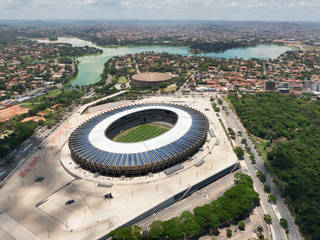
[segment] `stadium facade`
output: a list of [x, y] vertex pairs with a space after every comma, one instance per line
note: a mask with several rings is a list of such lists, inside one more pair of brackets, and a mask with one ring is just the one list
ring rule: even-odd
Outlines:
[[[207, 137], [208, 127], [208, 119], [200, 112], [196, 110], [185, 106], [172, 104], [138, 104], [117, 108], [101, 114], [85, 122], [76, 129], [71, 135], [69, 139], [69, 146], [71, 153], [73, 159], [85, 169], [103, 174], [115, 176], [130, 176], [145, 175], [151, 172], [156, 172], [161, 171], [184, 160], [188, 157], [196, 152], [204, 143]], [[145, 141], [133, 143], [123, 143], [112, 141], [113, 137], [126, 130], [147, 123], [154, 123], [172, 128], [170, 130], [154, 138]]]
[[138, 86], [159, 86], [163, 83], [170, 83], [172, 78], [170, 74], [166, 73], [154, 72], [146, 72], [144, 73], [140, 73], [136, 74], [131, 77], [132, 80], [131, 81], [132, 84]]

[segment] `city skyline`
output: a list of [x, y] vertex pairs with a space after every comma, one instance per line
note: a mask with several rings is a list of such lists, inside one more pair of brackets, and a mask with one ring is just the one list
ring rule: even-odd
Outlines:
[[7, 20], [24, 19], [29, 20], [44, 19], [48, 20], [53, 19], [137, 19], [163, 20], [167, 19], [174, 20], [220, 20], [243, 21], [320, 21], [320, 17], [318, 13], [320, 9], [320, 2], [313, 0], [308, 1], [300, 0], [282, 0], [278, 1], [272, 0], [268, 0], [264, 1], [260, 0], [187, 0], [165, 0], [161, 1], [149, 0], [105, 0], [101, 1], [95, 0], [66, 0], [62, 5], [60, 1], [54, 0], [45, 1], [41, 0], [0, 0], [0, 14], [2, 20]]

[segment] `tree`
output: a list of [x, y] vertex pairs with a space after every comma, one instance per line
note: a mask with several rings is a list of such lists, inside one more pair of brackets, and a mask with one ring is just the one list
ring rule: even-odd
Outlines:
[[233, 237], [232, 236], [232, 230], [228, 228], [226, 231], [228, 239], [229, 238]]
[[136, 225], [135, 224], [132, 228], [132, 235], [134, 240], [142, 240], [143, 238], [142, 232], [142, 228]]
[[243, 139], [242, 137], [241, 144], [246, 145], [247, 145], [247, 141], [244, 137]]
[[229, 133], [229, 134], [233, 140], [234, 138], [235, 140], [235, 133], [233, 129], [229, 127], [227, 128], [229, 129], [227, 129]]
[[269, 185], [265, 184], [264, 185], [264, 190], [266, 193], [270, 193], [271, 191], [271, 187]]
[[[182, 213], [180, 217], [175, 217], [165, 221], [155, 221], [150, 226], [150, 230], [144, 233], [147, 239], [171, 239], [194, 238], [202, 232], [206, 231], [210, 233], [217, 230], [218, 227], [233, 220], [237, 221], [245, 216], [256, 206], [259, 201], [259, 195], [253, 188], [253, 182], [251, 177], [239, 172], [235, 174], [236, 184], [224, 193], [222, 196], [208, 204], [195, 208], [193, 213], [187, 211]], [[141, 236], [141, 229], [127, 228], [121, 228], [109, 234], [119, 240], [131, 238], [135, 240]], [[240, 222], [240, 227], [244, 227]]]
[[247, 152], [248, 153], [249, 153], [250, 155], [251, 151], [250, 147], [246, 146], [246, 148], [245, 148]]
[[235, 173], [234, 177], [235, 183], [238, 183], [247, 185], [251, 187], [252, 189], [253, 185], [253, 181], [252, 178], [248, 175], [245, 174], [241, 172], [236, 172], [238, 173]]
[[271, 224], [272, 223], [272, 219], [270, 215], [269, 214], [265, 214], [264, 217], [264, 219], [267, 224]]
[[167, 235], [169, 239], [178, 239], [183, 237], [184, 236], [183, 227], [184, 226], [183, 224], [177, 216], [166, 221], [164, 221], [161, 223], [163, 231], [166, 237]]
[[202, 230], [200, 225], [199, 224], [196, 220], [196, 219], [195, 215], [188, 211], [186, 211], [182, 213], [180, 217], [180, 221], [183, 223], [183, 230], [187, 236], [191, 236], [198, 235], [201, 231]]
[[264, 240], [263, 229], [263, 228], [260, 224], [257, 228], [257, 233], [259, 240]]
[[263, 228], [260, 224], [257, 228], [257, 232], [260, 233], [262, 233], [263, 232]]
[[256, 175], [259, 180], [264, 183], [266, 180], [266, 175], [262, 172], [259, 170], [258, 170]]
[[204, 206], [198, 207], [194, 209], [194, 214], [196, 215], [197, 219], [197, 220], [203, 228], [208, 228], [210, 225], [210, 217], [212, 210], [211, 205], [209, 204], [205, 204]]
[[245, 223], [242, 221], [241, 220], [238, 224], [240, 230], [243, 230], [241, 231], [245, 230]]
[[[309, 96], [305, 95], [298, 96], [294, 96], [272, 93], [260, 93], [258, 94], [244, 94], [240, 97], [236, 94], [232, 94], [228, 97], [232, 103], [234, 108], [243, 124], [251, 134], [263, 139], [263, 150], [267, 155], [267, 166], [275, 176], [276, 181], [282, 195], [296, 216], [296, 221], [306, 238], [311, 239], [320, 236], [320, 218], [315, 218], [315, 216], [320, 216], [320, 195], [318, 190], [319, 186], [319, 178], [317, 172], [318, 167], [320, 164], [320, 153], [319, 149], [320, 135], [320, 126], [319, 122], [320, 116], [320, 106], [319, 101], [311, 101]], [[273, 139], [272, 143], [269, 142], [271, 135]], [[263, 178], [259, 179], [264, 182]], [[297, 112], [297, 105], [299, 109]], [[272, 200], [272, 194], [270, 198]]]
[[162, 228], [161, 221], [155, 221], [151, 224], [150, 228], [150, 232], [149, 232], [151, 240], [152, 239], [165, 239], [165, 235]]
[[282, 218], [280, 220], [280, 224], [286, 231], [287, 233], [289, 229], [288, 228], [288, 223], [286, 219]]
[[276, 196], [273, 194], [269, 194], [268, 198], [268, 202], [274, 204], [276, 203]]
[[119, 240], [139, 240], [143, 239], [142, 230], [142, 228], [136, 225], [132, 226], [131, 226], [120, 228], [119, 230], [111, 232], [110, 234], [112, 237], [112, 239]]
[[256, 162], [255, 158], [253, 153], [250, 153], [250, 159], [252, 164], [255, 164]]
[[242, 148], [240, 147], [235, 147], [234, 151], [238, 158], [239, 159], [243, 159], [244, 155], [244, 152]]

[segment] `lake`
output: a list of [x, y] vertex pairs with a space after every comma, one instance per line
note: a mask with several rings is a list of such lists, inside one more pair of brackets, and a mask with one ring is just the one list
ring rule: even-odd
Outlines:
[[103, 55], [79, 57], [80, 62], [78, 66], [79, 71], [76, 79], [72, 82], [72, 86], [79, 86], [92, 84], [98, 82], [100, 79], [100, 75], [103, 71], [104, 63], [112, 57], [129, 54], [133, 54], [150, 51], [157, 53], [166, 52], [172, 54], [176, 54], [188, 56], [199, 56], [217, 58], [240, 58], [245, 59], [256, 58], [263, 59], [276, 58], [286, 51], [291, 50], [291, 48], [286, 46], [266, 45], [261, 44], [254, 47], [236, 48], [230, 49], [222, 53], [214, 53], [192, 54], [189, 47], [163, 46], [148, 45], [146, 46], [133, 46], [109, 48], [107, 47], [99, 47], [91, 42], [75, 38], [68, 38], [62, 37], [55, 41], [50, 41], [47, 39], [38, 39], [37, 41], [41, 43], [68, 43], [74, 46], [89, 46], [99, 48], [103, 50]]

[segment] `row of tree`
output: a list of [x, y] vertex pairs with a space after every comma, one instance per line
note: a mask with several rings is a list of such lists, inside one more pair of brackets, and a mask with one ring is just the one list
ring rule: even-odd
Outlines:
[[236, 173], [235, 176], [236, 185], [227, 191], [220, 197], [216, 200], [210, 203], [194, 209], [193, 213], [188, 211], [183, 212], [179, 217], [175, 217], [165, 221], [156, 221], [151, 224], [149, 231], [142, 232], [141, 228], [137, 226], [132, 226], [121, 228], [110, 233], [112, 239], [124, 240], [141, 239], [192, 239], [207, 233], [218, 233], [218, 228], [225, 225], [238, 222], [248, 216], [252, 209], [259, 204], [260, 199], [258, 194], [253, 188], [253, 183], [250, 176], [240, 173]]
[[296, 222], [304, 234], [306, 239], [319, 239], [320, 233], [320, 193], [319, 189], [320, 183], [320, 106], [320, 102], [312, 100], [310, 96], [304, 95], [296, 97], [274, 93], [263, 93], [259, 94], [247, 94], [240, 97], [236, 94], [230, 95], [229, 97], [244, 125], [248, 129], [250, 133], [261, 138], [268, 140], [273, 136], [273, 142], [269, 141], [265, 149], [267, 153], [267, 166], [274, 175], [274, 179], [283, 197], [285, 197], [290, 209], [294, 212]]

